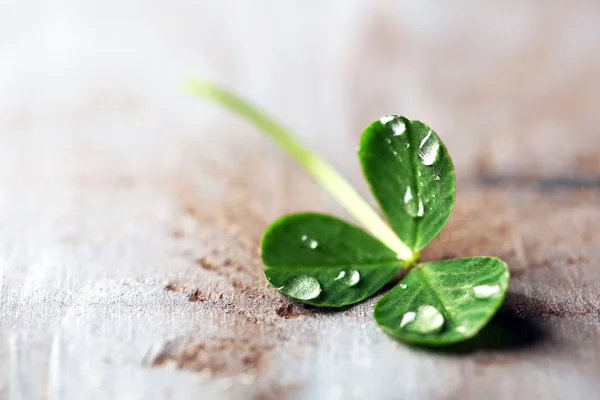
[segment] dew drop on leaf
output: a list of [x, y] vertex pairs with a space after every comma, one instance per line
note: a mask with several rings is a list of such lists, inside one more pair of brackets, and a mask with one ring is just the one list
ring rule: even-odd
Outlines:
[[299, 276], [294, 276], [288, 279], [284, 286], [278, 288], [280, 292], [292, 298], [300, 300], [308, 300], [313, 299], [319, 296], [322, 290], [320, 283], [316, 278], [305, 275], [297, 275]]
[[439, 174], [438, 176], [437, 174], [433, 176], [433, 178], [435, 181], [439, 181], [440, 179]]
[[354, 286], [358, 284], [360, 280], [360, 274], [357, 270], [351, 269], [349, 270], [342, 270], [334, 280], [342, 283], [350, 287]]
[[444, 324], [444, 318], [440, 311], [430, 305], [420, 305], [416, 312], [408, 312], [404, 314], [400, 323], [400, 327], [412, 332], [424, 334], [429, 334], [439, 332], [442, 328]]
[[427, 134], [420, 143], [418, 151], [418, 156], [422, 164], [428, 166], [434, 164], [437, 159], [439, 151], [440, 145], [439, 139], [436, 137], [430, 129]]
[[388, 115], [380, 118], [380, 122], [385, 125], [386, 124], [391, 121], [392, 121], [397, 118], [396, 117], [395, 115]]
[[473, 287], [472, 292], [473, 292], [473, 296], [478, 299], [485, 299], [498, 295], [500, 292], [500, 287], [497, 285], [478, 285], [480, 286]]
[[390, 127], [393, 131], [393, 136], [398, 136], [404, 133], [406, 129], [405, 123], [401, 121], [397, 115], [389, 115], [380, 118], [380, 122], [384, 125]]
[[405, 327], [408, 323], [410, 323], [414, 321], [416, 316], [416, 312], [410, 311], [411, 312], [406, 312], [403, 316], [402, 321], [401, 319], [400, 326], [401, 328]]
[[406, 289], [407, 287], [407, 285], [405, 284], [400, 284], [400, 288], [402, 289]]
[[410, 186], [408, 185], [404, 196], [404, 200], [405, 208], [408, 214], [413, 217], [422, 217], [424, 213], [424, 206], [421, 198], [417, 193], [416, 198], [413, 194]]
[[306, 235], [302, 235], [301, 239], [305, 246], [311, 249], [316, 249], [318, 246], [318, 242], [315, 240], [310, 238]]

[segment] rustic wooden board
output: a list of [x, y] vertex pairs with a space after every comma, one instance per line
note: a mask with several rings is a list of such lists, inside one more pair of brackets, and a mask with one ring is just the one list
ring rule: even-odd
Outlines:
[[[32, 1], [1, 3], [0, 22], [0, 399], [228, 399], [599, 398], [600, 386], [600, 144], [598, 105], [600, 101], [600, 54], [595, 50], [600, 36], [600, 16], [596, 3], [581, 1], [576, 6], [542, 1], [491, 6], [466, 1], [450, 6], [371, 1], [242, 3], [177, 1], [167, 11], [162, 1], [77, 2], [41, 7]], [[423, 255], [426, 260], [475, 255], [499, 255], [510, 265], [512, 280], [506, 304], [492, 324], [474, 341], [440, 353], [409, 347], [390, 339], [376, 327], [370, 315], [376, 298], [337, 313], [293, 304], [265, 284], [257, 248], [264, 228], [280, 214], [302, 210], [324, 211], [349, 218], [307, 175], [251, 128], [223, 113], [184, 96], [175, 87], [182, 72], [197, 71], [230, 83], [276, 113], [365, 191], [354, 150], [362, 127], [381, 114], [398, 111], [433, 124], [453, 154], [459, 179], [457, 206], [448, 226]]]

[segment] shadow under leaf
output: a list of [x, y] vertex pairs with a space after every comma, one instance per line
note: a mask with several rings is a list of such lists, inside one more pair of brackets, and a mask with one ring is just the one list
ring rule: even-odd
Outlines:
[[550, 335], [534, 317], [544, 315], [544, 309], [538, 309], [542, 304], [538, 300], [522, 295], [509, 292], [503, 305], [494, 317], [476, 336], [463, 342], [440, 348], [421, 348], [426, 350], [450, 354], [465, 354], [477, 352], [515, 352], [535, 348], [550, 340]]

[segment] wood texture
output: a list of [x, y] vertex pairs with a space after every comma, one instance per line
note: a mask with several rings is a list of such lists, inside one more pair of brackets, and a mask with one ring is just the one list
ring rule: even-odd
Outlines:
[[[599, 121], [600, 15], [597, 1], [508, 3], [504, 5], [464, 1], [451, 4], [373, 1], [139, 2], [134, 0], [94, 2], [0, 2], [0, 399], [293, 399], [598, 398], [600, 369], [600, 149]], [[374, 298], [340, 313], [294, 305], [265, 284], [257, 247], [264, 228], [280, 214], [302, 210], [324, 211], [349, 218], [309, 177], [250, 127], [177, 91], [177, 80], [186, 73], [198, 73], [229, 84], [278, 115], [366, 193], [355, 152], [360, 131], [373, 119], [392, 112], [427, 121], [442, 137], [454, 159], [459, 180], [456, 208], [448, 226], [424, 253], [425, 260], [476, 255], [499, 255], [512, 271], [510, 292], [502, 312], [475, 341], [443, 353], [411, 348], [390, 339], [375, 326], [371, 314]]]

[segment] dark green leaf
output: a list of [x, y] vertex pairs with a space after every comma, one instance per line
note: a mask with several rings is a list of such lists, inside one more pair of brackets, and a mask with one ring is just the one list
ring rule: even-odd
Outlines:
[[509, 283], [509, 274], [506, 264], [496, 257], [475, 257], [423, 263], [411, 269], [407, 276], [397, 286], [378, 301], [374, 311], [374, 317], [383, 330], [393, 336], [410, 343], [432, 345], [446, 345], [467, 339], [475, 335], [493, 316], [502, 303]]
[[399, 116], [387, 116], [373, 123], [364, 131], [360, 144], [359, 155], [365, 176], [370, 185], [371, 189], [393, 228], [407, 246], [416, 252], [420, 251], [435, 238], [448, 221], [455, 201], [455, 179], [452, 162], [445, 147], [435, 132], [422, 122], [409, 120]]
[[363, 230], [334, 217], [315, 213], [302, 213], [283, 217], [274, 222], [267, 230], [262, 241], [262, 258], [266, 266], [265, 273], [267, 280], [284, 294], [300, 302], [319, 306], [338, 307], [359, 302], [379, 290], [398, 272], [402, 265], [395, 253]]

